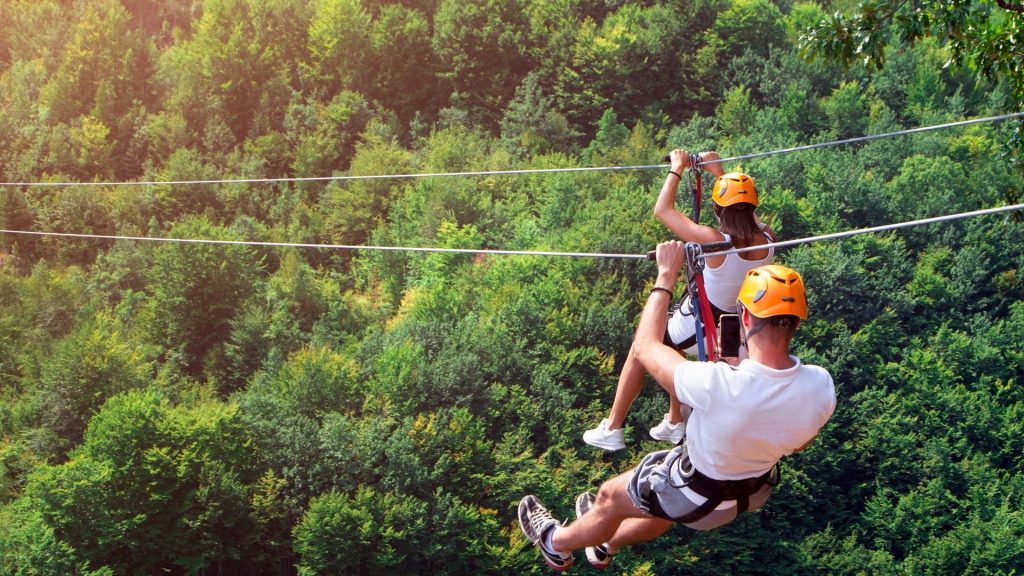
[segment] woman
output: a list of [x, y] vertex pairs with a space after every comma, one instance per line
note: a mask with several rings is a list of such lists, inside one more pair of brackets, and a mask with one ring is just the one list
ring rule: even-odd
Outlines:
[[[654, 215], [683, 241], [705, 244], [728, 240], [738, 249], [774, 243], [774, 234], [753, 214], [759, 202], [753, 179], [742, 173], [725, 173], [719, 162], [707, 163], [721, 158], [714, 152], [701, 153], [701, 161], [716, 179], [712, 195], [714, 211], [719, 224], [718, 229], [698, 224], [675, 208], [676, 192], [689, 157], [685, 150], [677, 149], [670, 154], [671, 168], [655, 205]], [[759, 250], [708, 258], [705, 262], [704, 285], [716, 323], [721, 314], [735, 313], [738, 291], [748, 270], [771, 262], [774, 249], [767, 247]], [[620, 375], [613, 405], [608, 417], [595, 428], [584, 432], [585, 443], [607, 450], [617, 450], [625, 447], [622, 426], [631, 405], [642, 389], [645, 371], [637, 359], [635, 349], [631, 348]], [[671, 308], [664, 342], [680, 351], [692, 355], [696, 349], [696, 328], [688, 296], [684, 297]], [[661, 422], [649, 431], [653, 438], [677, 443], [682, 439], [689, 409], [670, 394], [670, 409]]]

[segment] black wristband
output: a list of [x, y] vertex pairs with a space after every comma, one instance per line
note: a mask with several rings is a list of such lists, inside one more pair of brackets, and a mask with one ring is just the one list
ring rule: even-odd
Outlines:
[[669, 296], [670, 301], [674, 299], [674, 295], [671, 289], [656, 286], [651, 289], [650, 295], [658, 291], [662, 291], [666, 292]]
[[681, 180], [682, 178], [681, 174], [670, 170], [669, 173], [670, 174], [674, 175]]

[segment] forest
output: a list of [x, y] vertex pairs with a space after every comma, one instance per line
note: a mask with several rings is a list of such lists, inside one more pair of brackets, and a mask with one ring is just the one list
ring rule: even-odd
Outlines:
[[[666, 395], [650, 380], [627, 419], [626, 449], [610, 454], [585, 445], [580, 436], [607, 413], [656, 266], [638, 260], [281, 247], [269, 243], [643, 254], [671, 235], [651, 214], [666, 169], [353, 180], [325, 177], [654, 165], [673, 147], [735, 156], [1019, 111], [1024, 107], [1024, 8], [1009, 0], [393, 0], [0, 0], [0, 230], [243, 242], [214, 244], [0, 234], [0, 575], [132, 575], [545, 574], [549, 572], [515, 522], [519, 498], [535, 493], [561, 518], [573, 518], [573, 498], [664, 446], [647, 435], [666, 410]], [[810, 317], [796, 333], [795, 354], [832, 372], [839, 398], [835, 415], [810, 448], [783, 460], [782, 482], [765, 507], [715, 531], [680, 528], [615, 555], [614, 574], [1019, 575], [1024, 566], [1024, 223], [1007, 213], [780, 249], [776, 260], [801, 272], [808, 288]], [[757, 179], [761, 217], [785, 240], [1011, 204], [1024, 196], [1022, 122], [1014, 119], [728, 163]], [[593, 571], [578, 552], [574, 572]]]

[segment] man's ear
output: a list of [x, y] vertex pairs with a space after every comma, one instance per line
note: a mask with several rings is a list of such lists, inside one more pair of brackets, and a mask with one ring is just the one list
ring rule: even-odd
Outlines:
[[751, 321], [751, 315], [749, 311], [743, 305], [738, 305], [738, 310], [740, 317], [741, 323], [745, 328], [749, 328]]

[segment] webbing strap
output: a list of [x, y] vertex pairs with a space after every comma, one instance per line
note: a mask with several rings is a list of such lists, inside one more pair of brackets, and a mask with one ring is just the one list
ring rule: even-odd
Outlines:
[[697, 293], [701, 312], [699, 319], [709, 319], [708, 323], [704, 324], [702, 327], [706, 344], [707, 355], [709, 360], [714, 361], [718, 361], [718, 352], [716, 344], [718, 340], [714, 317], [710, 303], [707, 297], [702, 272], [696, 278]]
[[689, 159], [689, 169], [688, 176], [691, 180], [690, 188], [691, 192], [692, 221], [699, 224], [702, 204], [702, 181], [700, 165], [700, 157], [696, 154], [690, 154]]
[[[707, 298], [702, 275], [704, 264], [703, 258], [698, 258], [702, 252], [700, 245], [696, 245], [692, 261], [690, 261], [691, 251], [687, 251], [688, 282], [693, 310], [698, 357], [699, 361], [716, 361], [718, 356], [716, 347], [717, 337], [714, 319], [710, 303]], [[699, 224], [702, 202], [702, 176], [700, 166], [701, 160], [699, 154], [689, 154], [689, 176], [691, 180], [692, 221]]]
[[697, 353], [699, 361], [707, 361], [702, 316], [704, 308], [701, 304], [701, 298], [702, 290], [697, 287], [703, 284], [702, 273], [705, 261], [699, 257], [702, 253], [701, 246], [694, 242], [686, 242], [685, 247], [685, 253], [686, 285], [691, 309], [694, 319]]
[[[707, 299], [702, 274], [704, 267], [703, 252], [701, 244], [689, 241], [685, 246], [687, 283], [686, 283], [694, 319], [698, 360], [706, 362], [709, 358], [713, 361], [717, 360], [717, 355], [714, 344], [717, 339], [711, 339], [710, 334], [714, 334], [713, 326], [714, 318], [709, 301]], [[710, 320], [711, 326], [705, 325], [705, 320]]]

